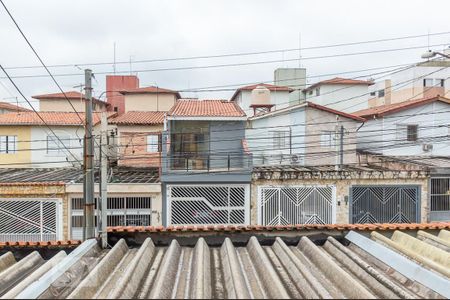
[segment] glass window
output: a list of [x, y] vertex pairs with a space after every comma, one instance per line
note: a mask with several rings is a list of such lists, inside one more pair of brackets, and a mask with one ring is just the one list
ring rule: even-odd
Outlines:
[[316, 96], [320, 96], [320, 88], [316, 88]]
[[432, 79], [427, 78], [423, 80], [423, 83], [424, 87], [432, 87], [433, 85], [433, 79]]
[[277, 149], [279, 150], [286, 149], [289, 145], [288, 136], [289, 138], [289, 132], [283, 131], [276, 131], [274, 132], [273, 133], [273, 149]]
[[374, 91], [375, 92], [370, 92], [370, 96], [376, 96], [376, 92]]
[[378, 91], [378, 97], [380, 98], [385, 96], [385, 91], [386, 90], [382, 89]]
[[153, 134], [147, 136], [147, 152], [159, 152], [159, 135]]
[[323, 131], [321, 135], [321, 147], [326, 148], [330, 148], [335, 146], [334, 142], [334, 138], [335, 132], [331, 131]]
[[436, 86], [439, 87], [444, 87], [445, 83], [445, 79], [436, 79]]
[[407, 141], [417, 141], [418, 137], [418, 125], [407, 125]]
[[53, 135], [48, 135], [47, 138], [47, 153], [55, 153], [59, 154], [65, 152], [65, 148], [69, 148], [70, 146], [70, 136], [68, 135], [58, 135], [58, 137], [57, 137]]
[[0, 136], [0, 153], [13, 154], [17, 152], [17, 136]]

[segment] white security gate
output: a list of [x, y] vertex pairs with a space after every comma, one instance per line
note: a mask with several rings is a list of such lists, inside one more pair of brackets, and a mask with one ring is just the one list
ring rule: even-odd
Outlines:
[[335, 188], [330, 186], [295, 186], [291, 187], [259, 187], [258, 200], [258, 220], [259, 224], [267, 226], [276, 225], [311, 224], [330, 224], [335, 223]]
[[431, 192], [430, 198], [431, 202], [430, 215], [430, 221], [450, 221], [450, 177], [431, 177]]
[[61, 239], [61, 211], [60, 201], [57, 199], [8, 199], [4, 198], [0, 200], [0, 242], [4, 242], [9, 241], [13, 242], [18, 241], [49, 241]]
[[[150, 226], [152, 213], [151, 204], [151, 197], [107, 197], [107, 226]], [[82, 228], [83, 226], [83, 198], [71, 198], [71, 239], [83, 239], [83, 234]], [[97, 206], [98, 198], [95, 198], [95, 209]]]
[[249, 194], [249, 185], [167, 185], [168, 217], [168, 225], [247, 225], [250, 223]]

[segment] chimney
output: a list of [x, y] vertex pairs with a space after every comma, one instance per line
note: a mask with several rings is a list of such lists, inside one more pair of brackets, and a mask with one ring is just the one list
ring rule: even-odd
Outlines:
[[119, 91], [131, 89], [135, 89], [139, 88], [139, 77], [132, 75], [106, 75], [106, 94], [107, 102], [111, 105], [108, 110], [118, 112], [119, 115], [124, 113], [125, 111], [124, 95], [120, 94]]

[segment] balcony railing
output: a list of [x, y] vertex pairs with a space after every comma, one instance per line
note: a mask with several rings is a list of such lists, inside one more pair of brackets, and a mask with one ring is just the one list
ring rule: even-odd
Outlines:
[[164, 173], [185, 173], [208, 172], [234, 172], [251, 171], [252, 165], [252, 159], [251, 154], [243, 152], [237, 153], [226, 153], [222, 154], [204, 153], [169, 153], [167, 155], [163, 170]]

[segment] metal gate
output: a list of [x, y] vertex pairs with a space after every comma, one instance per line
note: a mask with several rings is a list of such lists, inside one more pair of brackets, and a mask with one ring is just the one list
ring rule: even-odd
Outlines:
[[[107, 197], [107, 226], [150, 226], [152, 213], [151, 204], [151, 197]], [[83, 232], [82, 228], [83, 224], [83, 198], [71, 198], [71, 239], [83, 239]], [[96, 210], [98, 198], [95, 198], [95, 208]]]
[[249, 204], [249, 185], [167, 185], [168, 215], [168, 225], [226, 225], [230, 224], [237, 225], [247, 225], [250, 223]]
[[331, 186], [301, 186], [297, 187], [259, 187], [258, 216], [259, 224], [264, 225], [281, 225], [304, 224], [330, 224], [335, 223], [335, 188]]
[[35, 242], [40, 241], [49, 241], [61, 239], [60, 221], [60, 202], [56, 199], [5, 199], [0, 199], [0, 242], [13, 241], [31, 241]]
[[431, 202], [430, 217], [430, 221], [450, 221], [450, 177], [432, 177], [431, 180], [431, 189], [430, 198]]
[[352, 223], [408, 223], [419, 222], [420, 218], [420, 186], [352, 186], [350, 193], [350, 218]]

